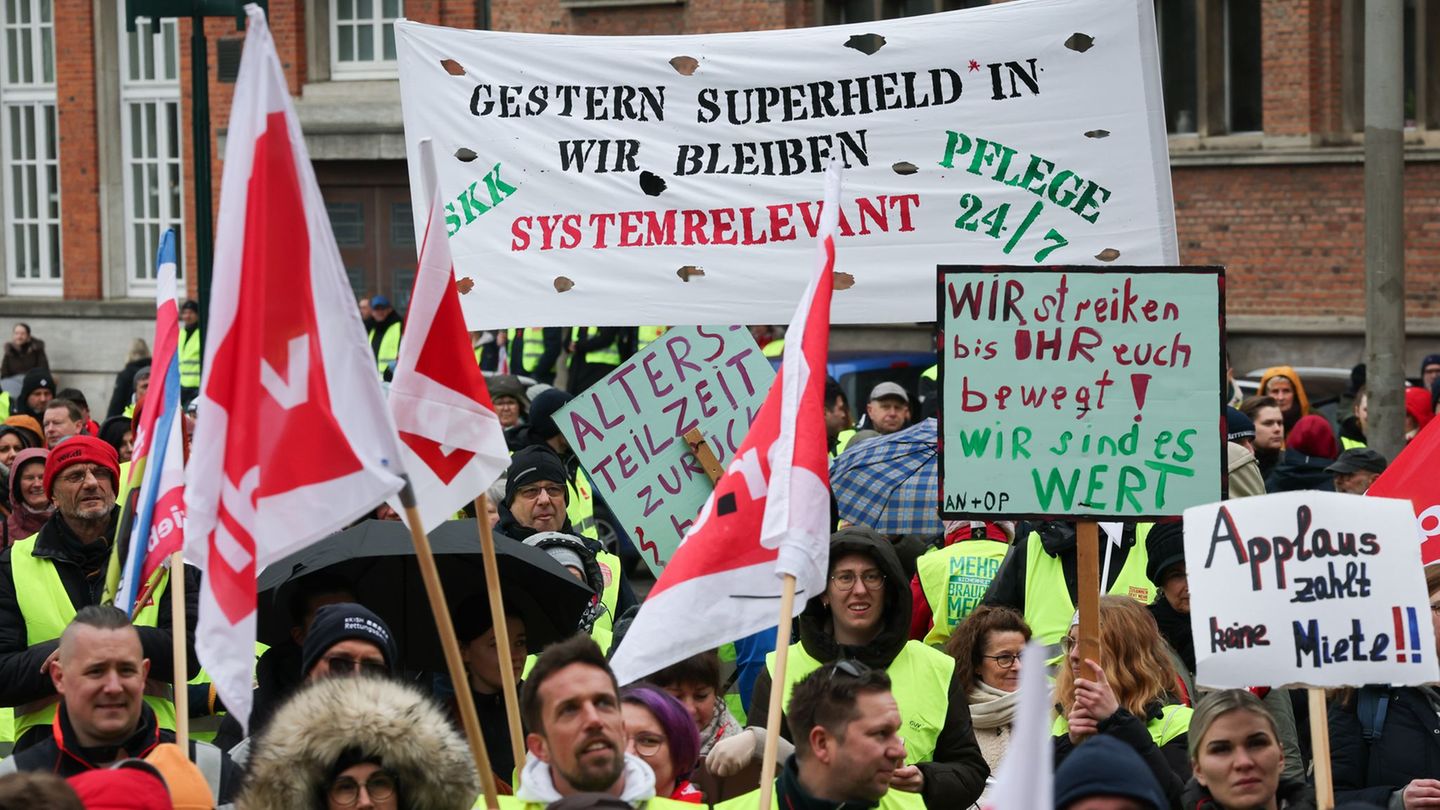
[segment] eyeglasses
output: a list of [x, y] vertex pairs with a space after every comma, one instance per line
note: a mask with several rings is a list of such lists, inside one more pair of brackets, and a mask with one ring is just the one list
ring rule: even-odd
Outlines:
[[834, 662], [827, 677], [827, 682], [833, 679], [837, 673], [854, 678], [862, 678], [866, 676], [872, 671], [870, 667], [857, 660], [851, 659], [841, 659]]
[[[364, 784], [364, 789], [372, 800], [383, 801], [390, 799], [396, 792], [396, 779], [384, 771], [375, 771]], [[331, 801], [342, 806], [353, 806], [358, 803], [361, 785], [352, 778], [342, 776], [333, 783], [329, 791]]]
[[854, 571], [844, 571], [831, 575], [829, 579], [840, 591], [845, 592], [853, 589], [857, 581], [863, 582], [867, 590], [874, 590], [882, 587], [885, 581], [885, 575], [877, 569], [869, 569], [857, 576]]
[[526, 500], [537, 500], [543, 491], [551, 500], [560, 500], [564, 498], [565, 494], [565, 490], [561, 487], [555, 484], [551, 484], [544, 487], [537, 485], [522, 486], [516, 490], [515, 496]]
[[632, 738], [636, 752], [643, 757], [654, 756], [667, 741], [665, 737], [648, 733], [636, 735]]
[[355, 659], [341, 655], [332, 655], [324, 659], [331, 674], [350, 675], [358, 671], [368, 675], [388, 677], [389, 669], [383, 661], [372, 659]]
[[996, 655], [981, 655], [982, 658], [994, 661], [999, 668], [1007, 670], [1013, 667], [1020, 659], [1019, 655], [1011, 653], [1003, 653]]
[[69, 469], [60, 479], [67, 484], [76, 485], [82, 484], [88, 477], [94, 476], [98, 482], [103, 475], [108, 475], [108, 470], [98, 465], [90, 465], [82, 466], [78, 465]]
[[1068, 655], [1078, 644], [1078, 639], [1068, 635], [1061, 638], [1060, 642], [1060, 646], [1063, 654]]

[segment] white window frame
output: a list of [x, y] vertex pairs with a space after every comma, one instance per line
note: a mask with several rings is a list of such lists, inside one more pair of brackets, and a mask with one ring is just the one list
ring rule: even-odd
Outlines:
[[[56, 107], [53, 0], [0, 0], [0, 154], [3, 173], [0, 177], [0, 195], [2, 199], [4, 260], [7, 292], [14, 295], [57, 296], [63, 293], [63, 267], [61, 248], [60, 185], [58, 163], [58, 120]], [[16, 254], [21, 250], [37, 262], [38, 277], [23, 273]], [[11, 76], [12, 42], [20, 45], [16, 69], [23, 75]], [[18, 8], [28, 12], [29, 22], [10, 18]], [[24, 240], [16, 234], [19, 228], [27, 230]]]
[[[122, 172], [122, 198], [126, 291], [131, 298], [155, 294], [156, 255], [161, 236], [172, 225], [184, 233], [184, 136], [180, 105], [181, 99], [178, 26], [174, 19], [163, 19], [160, 36], [154, 36], [151, 18], [137, 18], [135, 32], [126, 32], [123, 4], [119, 4], [119, 71]], [[167, 110], [172, 110], [175, 123], [173, 137], [167, 126]], [[140, 209], [136, 204], [137, 192], [140, 196]]]
[[[330, 79], [335, 80], [389, 79], [398, 77], [397, 60], [384, 58], [384, 34], [387, 29], [394, 35], [394, 21], [404, 16], [404, 0], [326, 0], [328, 4], [328, 33], [330, 49]], [[352, 29], [364, 24], [372, 29], [373, 47], [372, 52], [377, 58], [365, 61], [356, 60], [341, 61], [341, 26]], [[352, 18], [342, 20], [339, 14], [341, 3], [351, 8]], [[369, 3], [371, 13], [368, 18], [359, 19], [360, 5]], [[384, 14], [387, 2], [395, 3], [395, 17]]]

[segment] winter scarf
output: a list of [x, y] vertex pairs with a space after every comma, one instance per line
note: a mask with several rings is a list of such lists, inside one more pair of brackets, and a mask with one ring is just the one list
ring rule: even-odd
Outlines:
[[714, 699], [715, 703], [715, 709], [710, 722], [700, 729], [700, 738], [701, 742], [700, 757], [707, 755], [715, 743], [738, 734], [742, 729], [737, 720], [731, 713], [723, 697], [717, 694]]
[[[526, 759], [521, 778], [521, 785], [515, 795], [522, 802], [548, 805], [563, 798], [554, 784], [549, 764], [530, 754]], [[634, 806], [655, 797], [655, 776], [649, 766], [636, 755], [624, 754], [625, 765], [623, 774], [624, 786], [620, 798]]]
[[1007, 692], [978, 680], [976, 686], [968, 695], [971, 717], [976, 730], [995, 729], [1012, 725], [1018, 708], [1019, 691]]

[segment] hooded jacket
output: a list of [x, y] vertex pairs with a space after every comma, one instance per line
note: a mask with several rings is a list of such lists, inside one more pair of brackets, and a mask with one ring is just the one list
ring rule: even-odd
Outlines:
[[1303, 384], [1298, 374], [1291, 366], [1277, 366], [1266, 369], [1262, 376], [1257, 390], [1258, 394], [1264, 394], [1268, 382], [1275, 377], [1285, 377], [1292, 383], [1295, 393], [1294, 405], [1290, 411], [1283, 413], [1287, 435], [1300, 418], [1311, 413], [1311, 406]]
[[250, 754], [248, 781], [236, 804], [237, 810], [254, 810], [324, 808], [323, 794], [331, 781], [333, 768], [347, 749], [358, 749], [365, 758], [375, 757], [397, 780], [402, 810], [464, 810], [470, 807], [481, 789], [466, 742], [451, 726], [440, 707], [411, 687], [396, 681], [368, 676], [323, 678], [307, 685], [278, 711]]
[[[818, 661], [828, 663], [844, 658], [858, 660], [872, 668], [887, 669], [908, 641], [912, 604], [909, 581], [891, 544], [870, 529], [852, 528], [839, 531], [831, 539], [830, 556], [832, 562], [852, 553], [870, 556], [886, 578], [881, 630], [871, 643], [859, 647], [840, 644], [834, 639], [830, 609], [822, 603], [822, 594], [811, 598], [799, 618], [799, 641], [806, 653]], [[924, 775], [923, 799], [928, 808], [968, 807], [981, 795], [990, 772], [974, 736], [967, 694], [957, 670], [947, 690], [948, 710], [937, 740], [932, 760], [917, 765]], [[769, 671], [760, 671], [752, 693], [750, 723], [763, 727], [766, 712], [753, 710], [768, 705], [772, 683]], [[787, 721], [782, 717], [782, 736], [794, 740]]]
[[[515, 795], [517, 799], [529, 804], [549, 805], [564, 798], [554, 786], [550, 766], [533, 755], [527, 756], [520, 780], [521, 784]], [[655, 797], [655, 776], [649, 765], [635, 755], [626, 753], [624, 757], [624, 787], [619, 798], [634, 807]]]
[[[1278, 807], [1282, 810], [1314, 810], [1317, 806], [1314, 789], [1302, 780], [1282, 778], [1277, 787], [1276, 795]], [[1187, 785], [1181, 801], [1182, 810], [1225, 810], [1214, 798], [1209, 790], [1192, 778]]]
[[42, 448], [29, 448], [19, 452], [14, 458], [7, 484], [11, 512], [6, 520], [4, 528], [4, 547], [7, 547], [38, 532], [50, 518], [54, 511], [53, 504], [42, 512], [33, 512], [29, 510], [19, 492], [21, 477], [17, 472], [28, 463], [37, 462], [43, 467], [50, 451]]

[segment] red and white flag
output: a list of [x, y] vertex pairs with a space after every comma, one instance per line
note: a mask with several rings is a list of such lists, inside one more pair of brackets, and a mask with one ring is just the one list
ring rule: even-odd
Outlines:
[[1021, 660], [1020, 704], [1005, 755], [997, 767], [991, 785], [980, 802], [983, 810], [1033, 810], [1053, 807], [1053, 741], [1051, 737], [1052, 690], [1047, 679], [1046, 648], [1033, 640], [1023, 650]]
[[1440, 476], [1436, 472], [1436, 460], [1440, 458], [1440, 419], [1433, 419], [1406, 446], [1366, 492], [1367, 496], [1398, 498], [1411, 501], [1416, 514], [1421, 543], [1421, 558], [1424, 565], [1440, 563]]
[[788, 328], [781, 369], [747, 435], [702, 510], [648, 596], [611, 664], [621, 684], [632, 682], [694, 654], [775, 625], [784, 573], [797, 577], [795, 613], [799, 614], [808, 598], [824, 590], [828, 561], [830, 522], [827, 439], [822, 406], [826, 372], [840, 184], [838, 168], [833, 162], [827, 172], [815, 271]]
[[186, 558], [204, 570], [195, 647], [227, 708], [244, 726], [249, 720], [254, 656], [257, 573], [268, 564], [325, 537], [381, 503], [402, 486], [398, 442], [308, 155], [264, 13], [248, 4], [245, 44], [229, 117], [199, 413], [187, 475]]
[[389, 405], [403, 444], [403, 466], [410, 476], [424, 530], [428, 533], [489, 487], [508, 468], [509, 454], [501, 426], [476, 360], [459, 300], [431, 145], [428, 141], [421, 145], [422, 172], [430, 191], [431, 203], [410, 305], [407, 326], [389, 392]]

